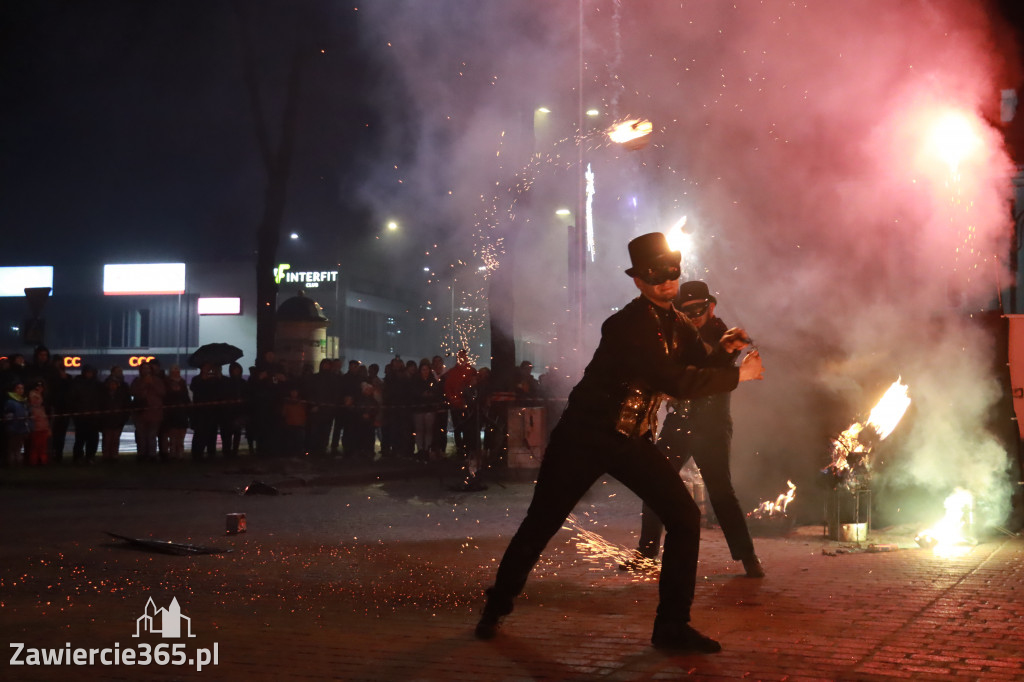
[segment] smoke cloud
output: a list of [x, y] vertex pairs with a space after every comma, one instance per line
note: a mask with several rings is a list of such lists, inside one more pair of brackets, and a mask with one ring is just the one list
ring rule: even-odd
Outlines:
[[[362, 6], [367, 46], [379, 48], [396, 67], [411, 104], [401, 120], [418, 125], [414, 134], [395, 140], [395, 153], [365, 185], [365, 197], [384, 213], [401, 210], [417, 214], [423, 239], [449, 258], [504, 267], [515, 279], [517, 333], [535, 343], [519, 350], [540, 366], [557, 360], [559, 321], [565, 319], [566, 232], [552, 211], [561, 203], [577, 211], [577, 135], [580, 106], [600, 108], [600, 116], [584, 117], [583, 156], [595, 171], [594, 222], [597, 250], [587, 272], [588, 357], [602, 319], [637, 293], [621, 271], [629, 265], [625, 242], [644, 231], [665, 230], [685, 214], [694, 245], [688, 276], [705, 279], [719, 298], [718, 314], [729, 324], [744, 326], [758, 343], [768, 370], [764, 383], [741, 385], [734, 397], [734, 479], [749, 506], [784, 489], [787, 476], [804, 485], [827, 463], [827, 440], [865, 414], [898, 375], [909, 385], [914, 407], [880, 471], [891, 483], [923, 486], [940, 498], [957, 486], [971, 488], [997, 521], [1008, 509], [1007, 453], [989, 429], [1000, 393], [991, 335], [983, 324], [1009, 280], [1005, 267], [1011, 229], [1008, 206], [1013, 168], [990, 121], [998, 119], [1000, 77], [1007, 69], [993, 43], [1002, 34], [977, 2], [905, 0], [791, 3], [779, 0], [720, 2], [408, 2]], [[609, 144], [599, 131], [626, 116], [649, 118], [656, 128], [648, 147], [633, 151]]]

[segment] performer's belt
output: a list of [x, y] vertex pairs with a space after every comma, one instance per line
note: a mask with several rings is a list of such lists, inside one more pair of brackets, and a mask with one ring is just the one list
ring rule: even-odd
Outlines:
[[636, 384], [630, 384], [626, 390], [626, 396], [620, 406], [616, 426], [616, 431], [623, 435], [633, 438], [639, 438], [649, 432], [655, 434], [657, 425], [657, 414], [661, 403], [665, 396], [659, 393], [647, 390]]

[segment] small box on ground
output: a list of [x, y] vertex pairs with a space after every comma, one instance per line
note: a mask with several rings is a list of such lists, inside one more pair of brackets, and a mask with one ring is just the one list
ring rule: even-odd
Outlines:
[[228, 513], [226, 519], [226, 529], [228, 534], [236, 534], [246, 532], [246, 517], [245, 513]]

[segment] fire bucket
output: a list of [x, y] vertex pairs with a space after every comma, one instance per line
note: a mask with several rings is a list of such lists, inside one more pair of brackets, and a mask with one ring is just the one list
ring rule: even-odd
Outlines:
[[830, 533], [830, 537], [841, 542], [852, 542], [859, 543], [867, 540], [868, 527], [868, 523], [850, 523], [839, 525], [834, 538]]

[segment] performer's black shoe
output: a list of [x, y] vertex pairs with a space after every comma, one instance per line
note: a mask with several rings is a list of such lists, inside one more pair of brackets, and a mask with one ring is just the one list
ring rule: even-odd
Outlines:
[[494, 638], [497, 634], [500, 627], [501, 616], [491, 613], [489, 613], [485, 610], [482, 614], [480, 619], [477, 624], [475, 630], [475, 635], [477, 639], [484, 640], [489, 640]]
[[761, 578], [765, 577], [765, 570], [759, 558], [754, 553], [752, 555], [742, 560], [742, 563], [747, 577], [752, 578]]
[[511, 604], [500, 604], [493, 599], [492, 592], [492, 588], [487, 589], [488, 599], [481, 613], [481, 616], [475, 628], [475, 637], [482, 640], [489, 640], [494, 638], [497, 634], [503, 617], [511, 613], [512, 608]]
[[715, 640], [701, 634], [687, 623], [667, 621], [656, 619], [651, 641], [656, 649], [695, 653], [716, 653], [721, 651], [721, 645]]

